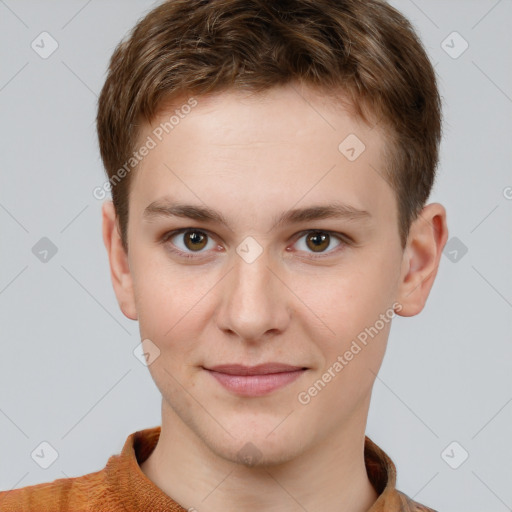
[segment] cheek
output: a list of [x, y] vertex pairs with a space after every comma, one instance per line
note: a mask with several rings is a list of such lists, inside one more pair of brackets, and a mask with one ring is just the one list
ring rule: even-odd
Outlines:
[[377, 320], [373, 319], [367, 322], [362, 320], [357, 327], [348, 329], [342, 320], [337, 324], [339, 331], [339, 336], [336, 342], [325, 343], [323, 347], [324, 361], [324, 366], [310, 383], [312, 392], [318, 394], [317, 406], [331, 414], [344, 417], [368, 399], [385, 354], [391, 321]]
[[341, 263], [338, 268], [324, 268], [314, 274], [304, 273], [297, 277], [290, 287], [297, 296], [317, 318], [312, 325], [323, 326], [334, 340], [346, 340], [350, 337], [357, 335], [359, 331], [379, 318], [380, 313], [384, 313], [387, 308], [387, 303], [391, 297], [388, 281], [376, 262], [369, 260], [366, 264], [361, 257], [351, 263], [347, 260]]
[[156, 249], [134, 251], [131, 264], [135, 299], [138, 313], [141, 336], [154, 340], [163, 346], [173, 343], [180, 343], [189, 346], [203, 325], [207, 314], [208, 302], [207, 297], [219, 279], [212, 271], [191, 266], [185, 267], [170, 261], [163, 250]]
[[[360, 258], [358, 270], [344, 272], [338, 276], [335, 286], [331, 285], [325, 304], [329, 312], [329, 317], [325, 317], [325, 322], [329, 324], [336, 333], [336, 341], [325, 346], [326, 363], [326, 372], [329, 368], [336, 374], [335, 383], [331, 390], [333, 403], [337, 403], [341, 407], [350, 402], [357, 402], [369, 393], [384, 357], [392, 320], [395, 315], [392, 306], [394, 299], [394, 276], [391, 265], [382, 255], [376, 252], [374, 257], [368, 257], [366, 261]], [[342, 358], [340, 365], [333, 368], [336, 361], [340, 362], [338, 357]]]

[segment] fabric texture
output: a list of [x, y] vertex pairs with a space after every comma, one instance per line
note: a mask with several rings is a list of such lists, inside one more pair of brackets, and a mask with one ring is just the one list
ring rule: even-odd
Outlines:
[[[52, 482], [33, 485], [7, 491], [0, 492], [0, 512], [170, 512], [187, 512], [187, 510], [174, 501], [145, 476], [139, 465], [147, 459], [156, 445], [162, 428], [158, 426], [131, 433], [127, 438], [120, 454], [111, 456], [102, 470], [77, 477], [57, 479]], [[369, 479], [379, 496], [368, 512], [438, 512], [412, 500], [406, 495], [396, 489], [396, 469], [390, 457], [365, 435], [365, 462]]]

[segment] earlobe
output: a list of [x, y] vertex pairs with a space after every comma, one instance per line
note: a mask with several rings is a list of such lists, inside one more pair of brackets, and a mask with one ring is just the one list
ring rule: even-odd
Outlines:
[[397, 313], [401, 316], [413, 316], [419, 314], [425, 305], [436, 276], [442, 253], [448, 237], [448, 233], [445, 208], [440, 203], [432, 203], [424, 207], [417, 219], [412, 223], [406, 247], [403, 254], [402, 270], [398, 292], [398, 300], [402, 307]]
[[109, 200], [102, 204], [102, 226], [103, 240], [108, 254], [112, 284], [121, 310], [126, 317], [137, 321], [137, 313], [135, 305], [135, 300], [132, 275], [131, 275], [128, 256], [123, 247], [113, 202]]

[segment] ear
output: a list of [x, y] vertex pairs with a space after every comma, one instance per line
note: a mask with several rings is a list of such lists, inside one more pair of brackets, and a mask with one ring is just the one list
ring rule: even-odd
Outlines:
[[121, 310], [126, 317], [133, 320], [137, 320], [137, 316], [132, 278], [130, 270], [128, 256], [122, 245], [118, 221], [112, 201], [109, 200], [102, 204], [102, 222], [103, 240], [108, 254], [112, 284]]
[[424, 307], [436, 276], [442, 253], [448, 237], [448, 233], [445, 208], [440, 203], [431, 203], [423, 208], [417, 219], [412, 223], [403, 256], [401, 276], [399, 284], [397, 301], [403, 306], [395, 312], [401, 316], [414, 316], [421, 312]]

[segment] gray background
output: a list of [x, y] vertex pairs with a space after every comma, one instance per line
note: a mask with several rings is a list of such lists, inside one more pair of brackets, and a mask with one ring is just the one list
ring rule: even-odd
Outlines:
[[[139, 342], [138, 325], [122, 316], [112, 290], [100, 224], [100, 202], [93, 197], [92, 190], [104, 182], [94, 126], [97, 96], [104, 81], [107, 62], [117, 42], [154, 3], [143, 0], [42, 1], [0, 0], [0, 104], [1, 114], [0, 261], [0, 322], [1, 328], [0, 399], [0, 490], [86, 474], [103, 468], [109, 456], [120, 451], [128, 433], [160, 424], [160, 395], [147, 370], [132, 353]], [[398, 469], [398, 488], [417, 500], [442, 511], [512, 511], [512, 343], [512, 241], [512, 172], [512, 66], [510, 62], [512, 1], [392, 1], [414, 23], [438, 71], [444, 106], [444, 134], [438, 180], [430, 201], [441, 202], [447, 208], [452, 255], [443, 255], [438, 276], [424, 311], [417, 317], [394, 319], [386, 357], [374, 389], [367, 434], [391, 456]], [[46, 470], [38, 466], [30, 455], [45, 440], [58, 451], [58, 459]], [[44, 60], [30, 45], [45, 30], [58, 42], [58, 49]], [[42, 237], [50, 238], [58, 252], [43, 263], [31, 250]], [[464, 449], [470, 456], [457, 469], [453, 469], [462, 459]], [[469, 48], [459, 56], [464, 44], [454, 31], [467, 41]]]

